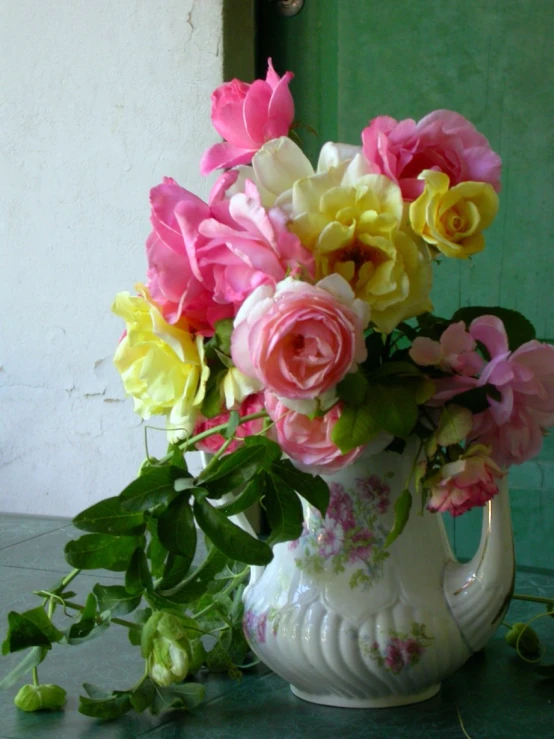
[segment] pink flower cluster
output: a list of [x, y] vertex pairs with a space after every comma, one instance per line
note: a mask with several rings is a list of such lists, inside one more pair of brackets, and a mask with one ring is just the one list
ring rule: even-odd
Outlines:
[[261, 285], [275, 285], [289, 272], [303, 270], [309, 275], [313, 274], [313, 257], [301, 244], [297, 237], [287, 230], [283, 212], [277, 209], [266, 210], [261, 205], [258, 191], [252, 183], [247, 183], [245, 191], [225, 199], [225, 192], [237, 176], [237, 172], [224, 174], [213, 188], [208, 205], [168, 177], [151, 191], [151, 221], [153, 230], [147, 241], [148, 285], [152, 297], [160, 307], [167, 321], [174, 324], [183, 316], [194, 329], [205, 335], [211, 335], [217, 320], [233, 317], [248, 295]]
[[272, 434], [283, 450], [299, 467], [315, 474], [330, 474], [355, 461], [363, 451], [363, 447], [358, 447], [343, 455], [331, 438], [332, 431], [341, 414], [343, 404], [337, 403], [323, 416], [312, 418], [289, 409], [273, 394], [265, 392], [265, 407], [270, 417], [275, 423]]
[[[463, 321], [451, 326], [443, 333], [439, 343], [423, 338], [416, 338], [409, 354], [415, 362], [424, 366], [434, 365], [454, 374], [450, 377], [435, 381], [438, 390], [435, 400], [442, 403], [452, 400], [463, 391], [490, 385], [497, 390], [498, 399], [488, 395], [489, 409], [475, 415], [470, 439], [491, 447], [491, 457], [499, 466], [506, 467], [528, 461], [541, 451], [545, 429], [554, 423], [554, 347], [534, 340], [526, 342], [514, 351], [510, 351], [505, 327], [500, 319], [490, 314], [475, 319], [466, 331]], [[476, 351], [478, 341], [484, 346], [490, 358], [487, 362]]]
[[486, 138], [476, 130], [472, 124], [460, 114], [446, 110], [436, 110], [417, 122], [411, 119], [399, 121], [387, 116], [381, 116], [372, 120], [362, 133], [363, 153], [375, 172], [384, 174], [399, 185], [405, 200], [415, 200], [421, 193], [425, 184], [417, 177], [425, 170], [439, 170], [449, 176], [451, 186], [467, 181], [489, 182], [498, 193], [500, 186], [501, 159], [491, 148]]

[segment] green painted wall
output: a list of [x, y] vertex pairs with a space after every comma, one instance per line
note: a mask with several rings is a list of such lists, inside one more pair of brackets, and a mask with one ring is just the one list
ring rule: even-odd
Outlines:
[[[487, 136], [504, 161], [500, 215], [488, 233], [488, 248], [469, 263], [450, 260], [437, 266], [433, 296], [437, 313], [448, 316], [460, 305], [501, 305], [519, 310], [533, 321], [541, 338], [554, 339], [552, 188], [554, 177], [552, 146], [554, 59], [551, 37], [554, 26], [554, 3], [550, 0], [394, 0], [385, 3], [374, 0], [306, 0], [301, 14], [286, 19], [278, 14], [274, 1], [257, 0], [257, 40], [258, 74], [265, 75], [265, 60], [271, 56], [278, 71], [293, 70], [296, 76], [292, 86], [299, 120], [317, 130], [314, 135], [300, 129], [305, 149], [314, 161], [321, 144], [330, 139], [359, 144], [361, 130], [376, 114], [418, 118], [437, 108], [451, 108], [465, 115]], [[554, 443], [550, 436], [539, 459], [512, 470], [510, 477], [518, 564], [554, 568]], [[471, 556], [479, 536], [480, 511], [448, 523], [459, 557]]]

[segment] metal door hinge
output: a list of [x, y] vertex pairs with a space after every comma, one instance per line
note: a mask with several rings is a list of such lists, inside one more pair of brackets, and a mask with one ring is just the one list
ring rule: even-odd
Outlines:
[[294, 16], [298, 14], [302, 9], [306, 0], [270, 0], [275, 7], [281, 15], [288, 16]]

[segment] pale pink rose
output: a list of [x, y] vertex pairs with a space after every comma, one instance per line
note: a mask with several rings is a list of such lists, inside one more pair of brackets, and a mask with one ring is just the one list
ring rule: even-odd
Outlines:
[[435, 482], [431, 481], [430, 496], [426, 507], [433, 512], [449, 512], [453, 516], [458, 516], [477, 506], [483, 506], [498, 493], [498, 486], [497, 482], [504, 474], [490, 457], [490, 449], [480, 444], [476, 444], [469, 447], [465, 453], [456, 461], [445, 464], [437, 474]]
[[554, 347], [534, 340], [527, 342], [511, 353], [504, 327], [501, 321], [493, 316], [484, 316], [473, 321], [469, 332], [486, 347], [491, 358], [484, 368], [478, 380], [478, 385], [492, 384], [500, 394], [500, 400], [489, 397], [489, 410], [475, 416], [472, 437], [493, 447], [492, 457], [501, 465], [521, 464], [537, 455], [542, 447], [544, 431], [554, 424]]
[[252, 182], [247, 180], [245, 192], [233, 195], [228, 202], [228, 217], [226, 223], [214, 218], [206, 219], [197, 227], [201, 236], [190, 251], [191, 264], [194, 274], [211, 292], [216, 303], [233, 305], [235, 312], [253, 290], [259, 286], [268, 284], [274, 286], [289, 274], [303, 273], [306, 277], [314, 277], [314, 262], [312, 254], [303, 246], [297, 236], [287, 230], [285, 214], [279, 208], [273, 208], [268, 211], [262, 207], [258, 191]]
[[443, 371], [471, 377], [477, 375], [484, 365], [486, 361], [476, 352], [477, 344], [473, 336], [467, 331], [463, 320], [449, 326], [442, 334], [439, 341], [435, 341], [427, 337], [419, 337], [415, 339], [408, 353], [413, 361], [422, 366], [437, 366]]
[[294, 116], [294, 102], [288, 86], [294, 75], [290, 71], [279, 77], [274, 70], [271, 59], [269, 59], [266, 79], [247, 84], [235, 79], [218, 87], [212, 95], [211, 119], [214, 127], [225, 141], [209, 148], [201, 158], [201, 174], [206, 175], [218, 168], [230, 168], [243, 164], [249, 164], [253, 156], [263, 145], [266, 141], [288, 135]]
[[[221, 216], [226, 211], [220, 206], [222, 182], [218, 181], [210, 199], [210, 206], [179, 185], [175, 180], [166, 177], [161, 184], [150, 191], [152, 232], [146, 242], [148, 265], [148, 287], [152, 298], [160, 308], [169, 323], [176, 323], [183, 315], [192, 328], [206, 335], [211, 335], [216, 321], [234, 316], [234, 305], [215, 303], [212, 293], [194, 272], [189, 255], [198, 239], [198, 227], [202, 221], [210, 217], [216, 212]], [[227, 174], [226, 183], [231, 179]]]
[[265, 392], [265, 408], [275, 424], [272, 429], [272, 434], [283, 450], [299, 468], [315, 474], [331, 474], [354, 462], [364, 450], [363, 446], [357, 447], [344, 455], [331, 439], [332, 429], [341, 416], [342, 404], [337, 404], [323, 416], [311, 419], [307, 416], [288, 409], [271, 393]]
[[348, 283], [336, 273], [313, 285], [288, 277], [275, 287], [265, 285], [256, 289], [242, 305], [236, 317], [231, 342], [231, 351], [234, 363], [245, 375], [258, 379], [264, 387], [284, 399], [305, 399], [312, 401], [333, 388], [347, 373], [355, 371], [357, 367], [367, 356], [363, 333], [369, 317], [367, 304], [356, 298]]
[[375, 172], [385, 174], [400, 186], [405, 200], [415, 200], [421, 193], [425, 184], [417, 178], [423, 170], [429, 169], [442, 171], [449, 176], [451, 186], [467, 181], [488, 182], [499, 192], [500, 188], [501, 159], [491, 148], [486, 138], [476, 130], [474, 126], [460, 114], [446, 110], [436, 110], [416, 123], [412, 118], [399, 121], [387, 116], [376, 117], [362, 132], [363, 153]]
[[[263, 417], [238, 425], [234, 435], [236, 437], [225, 451], [226, 454], [233, 452], [242, 445], [241, 439], [260, 433], [263, 427]], [[263, 394], [259, 393], [246, 397], [242, 402], [238, 411], [241, 417], [253, 414], [263, 410]], [[201, 433], [221, 424], [229, 422], [229, 412], [225, 412], [211, 419], [207, 419], [202, 417], [198, 420], [194, 429], [194, 435]], [[197, 449], [209, 453], [216, 453], [227, 439], [222, 434], [212, 434], [196, 444]]]

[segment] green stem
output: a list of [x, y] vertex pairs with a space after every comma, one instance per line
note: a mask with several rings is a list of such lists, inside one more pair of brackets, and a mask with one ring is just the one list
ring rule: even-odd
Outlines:
[[76, 568], [71, 571], [62, 581], [62, 589], [66, 589], [65, 588], [69, 584], [70, 584], [72, 580], [80, 574], [81, 570]]
[[34, 667], [32, 670], [33, 686], [38, 687], [39, 686], [38, 671], [37, 667]]
[[[247, 568], [233, 578], [233, 580], [219, 593], [222, 595], [226, 595], [233, 591], [246, 577], [250, 570], [249, 565]], [[200, 617], [214, 608], [217, 603], [213, 602], [197, 613], [192, 616], [195, 620]]]
[[[209, 429], [181, 442], [178, 446], [183, 452], [186, 452], [198, 442], [212, 435], [218, 434], [227, 429], [228, 423], [220, 424]], [[261, 411], [240, 417], [238, 425], [241, 425], [252, 420], [269, 417], [266, 411]], [[170, 453], [161, 459], [160, 463], [164, 464], [171, 459], [172, 454]]]
[[526, 601], [548, 605], [554, 605], [554, 598], [548, 598], [514, 593], [511, 598], [514, 600], [519, 600]]
[[[117, 624], [133, 630], [142, 630], [142, 626], [138, 624], [118, 618], [111, 618], [111, 623]], [[84, 606], [79, 604], [66, 601], [65, 603], [65, 607], [73, 610], [77, 610], [81, 612], [84, 610]], [[101, 623], [101, 619], [97, 616], [96, 619], [97, 623]]]
[[513, 627], [514, 626], [505, 621], [502, 621], [501, 625], [505, 626], [507, 629], [511, 630]]

